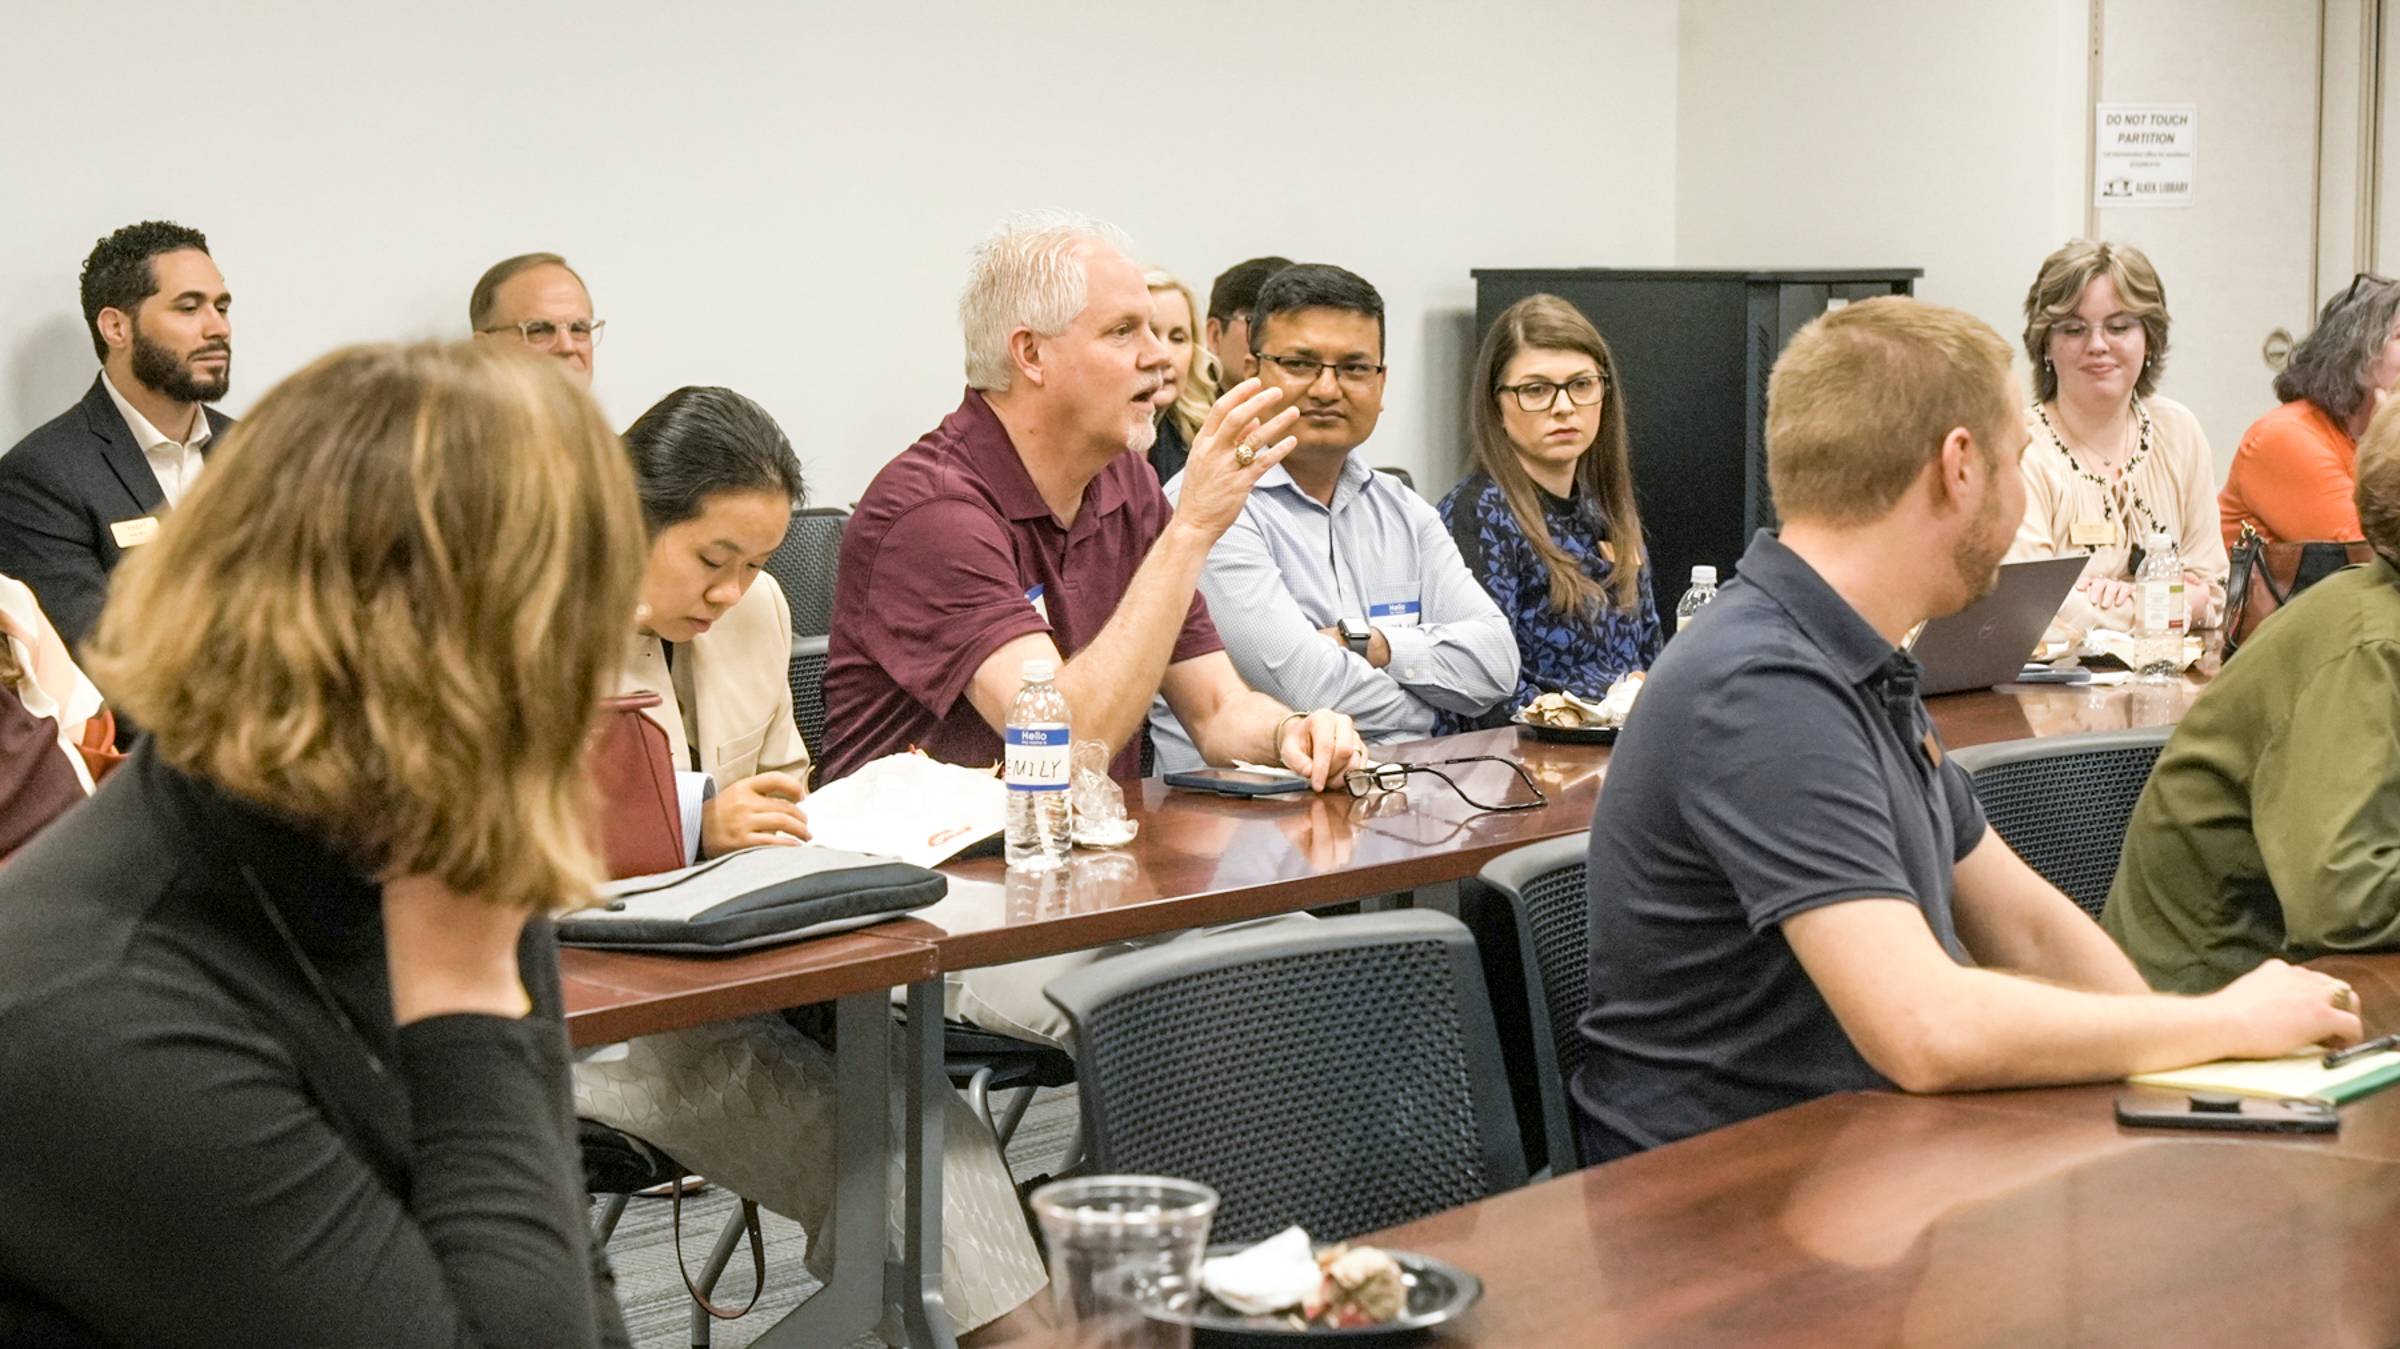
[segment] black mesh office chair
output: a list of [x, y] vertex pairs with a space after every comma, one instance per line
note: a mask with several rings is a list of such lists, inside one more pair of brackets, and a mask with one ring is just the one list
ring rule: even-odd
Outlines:
[[1582, 1061], [1584, 1047], [1575, 1027], [1589, 1000], [1590, 905], [1587, 884], [1588, 832], [1523, 847], [1493, 861], [1460, 887], [1459, 916], [1475, 938], [1531, 1167], [1554, 1174], [1575, 1170], [1580, 1163], [1566, 1086]]
[[789, 666], [789, 679], [796, 722], [811, 756], [811, 786], [819, 785], [818, 769], [825, 752], [824, 734], [826, 722], [823, 687], [828, 655], [828, 638], [822, 634], [795, 638]]
[[841, 540], [850, 512], [838, 507], [814, 507], [795, 511], [784, 539], [765, 566], [782, 590], [790, 608], [795, 638], [822, 637], [829, 632]]
[[[946, 1023], [943, 1042], [944, 1068], [951, 1083], [965, 1094], [970, 1109], [994, 1133], [1004, 1154], [1039, 1088], [1064, 1086], [1074, 1082], [1074, 1057], [1057, 1047], [959, 1023]], [[1069, 1144], [1065, 1165], [1072, 1168], [1080, 1155], [1079, 1140]]]
[[1393, 477], [1413, 491], [1415, 487], [1413, 477], [1410, 471], [1404, 468], [1393, 466], [1380, 466], [1376, 471]]
[[2033, 868], [2096, 919], [2102, 911], [2117, 867], [2129, 819], [2172, 728], [2161, 727], [2063, 735], [1959, 749], [1954, 757], [1970, 777], [1992, 828]]
[[1113, 957], [1053, 980], [1047, 991], [1073, 1024], [1087, 1154], [1093, 1171], [1174, 1175], [1208, 1183], [1222, 1196], [1211, 1238], [1249, 1243], [1297, 1222], [1320, 1240], [1339, 1240], [1447, 1209], [1523, 1183], [1524, 1156], [1472, 941], [1456, 920], [1431, 911], [1403, 911], [1198, 936]]

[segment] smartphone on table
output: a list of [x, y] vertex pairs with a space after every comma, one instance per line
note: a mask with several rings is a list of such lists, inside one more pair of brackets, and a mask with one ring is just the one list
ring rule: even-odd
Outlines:
[[2330, 1102], [2316, 1099], [2285, 1099], [2237, 1096], [2229, 1094], [2145, 1092], [2120, 1095], [2115, 1102], [2115, 1118], [2121, 1126], [2292, 1134], [2321, 1134], [2339, 1131], [2338, 1109]]
[[1198, 769], [1167, 773], [1163, 779], [1169, 787], [1210, 792], [1223, 795], [1247, 797], [1273, 795], [1307, 791], [1311, 788], [1307, 779], [1292, 775], [1275, 774], [1228, 768], [1207, 767]]

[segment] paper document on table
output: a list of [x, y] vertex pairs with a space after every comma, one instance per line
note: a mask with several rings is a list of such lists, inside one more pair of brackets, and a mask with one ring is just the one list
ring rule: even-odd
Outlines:
[[851, 775], [815, 790], [801, 804], [814, 842], [851, 851], [886, 855], [917, 866], [932, 867], [1006, 828], [1006, 786], [990, 772], [946, 764], [916, 753], [899, 753], [871, 761]]
[[2180, 1069], [2132, 1075], [2127, 1079], [2131, 1084], [2182, 1091], [2217, 1092], [2235, 1095], [2287, 1099], [2318, 1099], [2339, 1104], [2400, 1081], [2400, 1050], [2375, 1053], [2332, 1069], [2322, 1067], [2323, 1050], [2265, 1060], [2223, 1060]]

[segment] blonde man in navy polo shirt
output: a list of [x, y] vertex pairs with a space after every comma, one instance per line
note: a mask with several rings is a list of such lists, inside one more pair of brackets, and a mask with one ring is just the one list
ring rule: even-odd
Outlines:
[[1836, 1091], [1894, 1086], [1926, 1092], [2104, 1080], [2223, 1057], [2265, 1057], [2360, 1035], [2354, 993], [2337, 979], [2274, 961], [2209, 997], [2154, 995], [2102, 929], [2023, 863], [1988, 827], [1965, 775], [1945, 754], [1916, 691], [1916, 664], [1898, 645], [1918, 622], [1955, 612], [1990, 590], [2025, 506], [2018, 460], [2028, 438], [2008, 345], [1984, 323], [1956, 311], [1895, 297], [1850, 305], [1805, 327], [1776, 364], [1769, 389], [1768, 466], [1783, 529], [1756, 537], [1730, 586], [1665, 652], [1615, 750], [1591, 834], [1592, 1005], [1579, 1024], [1587, 1055], [1573, 1082], [1586, 1161], [1604, 1161]]

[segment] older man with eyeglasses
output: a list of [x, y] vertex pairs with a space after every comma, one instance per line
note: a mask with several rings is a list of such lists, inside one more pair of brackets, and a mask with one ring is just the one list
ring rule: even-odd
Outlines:
[[[1238, 517], [1212, 548], [1200, 585], [1232, 663], [1246, 684], [1293, 707], [1323, 707], [1346, 713], [1370, 745], [1434, 735], [1442, 711], [1477, 716], [1504, 700], [1515, 688], [1521, 658], [1509, 622], [1469, 571], [1435, 509], [1396, 478], [1373, 471], [1357, 452], [1380, 420], [1385, 382], [1383, 300], [1372, 285], [1345, 269], [1320, 263], [1283, 267], [1262, 285], [1251, 314], [1249, 369], [1298, 413], [1295, 449], [1258, 480]], [[1201, 761], [1195, 742], [1162, 700], [1153, 705], [1151, 722], [1161, 768], [1180, 771]], [[1165, 485], [1170, 498], [1181, 499], [1184, 476]]]
[[469, 300], [470, 327], [479, 340], [513, 341], [564, 362], [571, 377], [587, 389], [591, 383], [593, 358], [606, 322], [593, 317], [593, 303], [581, 278], [558, 253], [536, 252], [515, 256], [491, 266], [476, 283]]

